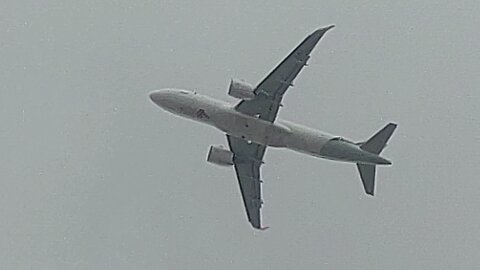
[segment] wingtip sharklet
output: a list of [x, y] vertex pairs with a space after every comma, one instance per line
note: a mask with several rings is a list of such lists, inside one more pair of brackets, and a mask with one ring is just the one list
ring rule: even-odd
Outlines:
[[315, 32], [325, 32], [335, 27], [335, 25], [333, 24], [328, 26], [320, 28]]
[[332, 25], [322, 28], [324, 31], [327, 31], [335, 27], [335, 26], [333, 23]]
[[263, 226], [259, 224], [256, 224], [252, 223], [252, 227], [257, 230], [262, 231], [264, 231], [270, 228], [269, 226]]
[[256, 229], [260, 231], [264, 231], [269, 229], [271, 227], [267, 226], [263, 226], [265, 227], [258, 226], [260, 227], [253, 227]]
[[335, 27], [335, 25], [331, 24], [333, 25], [331, 25], [324, 27], [318, 29], [311, 34], [311, 36], [316, 35], [324, 36], [322, 35], [324, 34], [329, 30]]

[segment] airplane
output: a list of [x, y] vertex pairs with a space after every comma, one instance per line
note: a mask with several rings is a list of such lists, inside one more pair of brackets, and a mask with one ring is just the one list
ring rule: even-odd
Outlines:
[[376, 165], [391, 165], [390, 161], [379, 155], [386, 145], [397, 126], [395, 123], [389, 123], [369, 139], [363, 142], [355, 143], [340, 136], [336, 136], [288, 121], [276, 119], [284, 95], [296, 77], [310, 58], [310, 54], [323, 35], [335, 25], [331, 25], [317, 30], [308, 36], [276, 67], [255, 87], [243, 80], [231, 79], [227, 94], [241, 101], [234, 105], [200, 94], [194, 91], [172, 88], [167, 88], [150, 92], [149, 96], [152, 102], [169, 112], [190, 119], [213, 126], [226, 134], [229, 149], [223, 146], [215, 145], [210, 146], [207, 157], [207, 162], [223, 166], [234, 166], [247, 217], [253, 228], [263, 230], [269, 227], [262, 227], [260, 210], [262, 206], [260, 169], [267, 146], [272, 147], [289, 149], [321, 158], [344, 162], [355, 163], [358, 169], [366, 194], [374, 196]]

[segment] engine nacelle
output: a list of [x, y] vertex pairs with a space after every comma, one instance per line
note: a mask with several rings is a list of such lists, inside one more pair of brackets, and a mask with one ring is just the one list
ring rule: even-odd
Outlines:
[[229, 88], [228, 94], [233, 97], [244, 100], [250, 100], [254, 98], [255, 97], [255, 93], [254, 92], [255, 88], [251, 85], [242, 80], [234, 79], [232, 79]]
[[233, 153], [222, 146], [214, 146], [212, 145], [209, 150], [207, 158], [207, 161], [214, 164], [222, 166], [232, 166], [233, 164]]

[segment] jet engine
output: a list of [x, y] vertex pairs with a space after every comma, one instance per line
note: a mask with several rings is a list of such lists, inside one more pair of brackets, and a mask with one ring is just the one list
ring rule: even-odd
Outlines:
[[214, 164], [222, 166], [232, 166], [233, 164], [233, 153], [222, 146], [216, 146], [212, 145], [209, 150], [207, 158], [207, 161]]
[[228, 94], [233, 97], [244, 100], [250, 100], [254, 98], [255, 96], [254, 90], [255, 90], [253, 86], [249, 84], [242, 80], [234, 79], [232, 79], [230, 83]]

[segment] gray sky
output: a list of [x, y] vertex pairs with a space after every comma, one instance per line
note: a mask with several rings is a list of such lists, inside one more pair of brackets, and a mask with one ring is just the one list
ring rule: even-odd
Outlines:
[[[472, 269], [480, 265], [480, 168], [479, 71], [480, 61], [479, 43], [480, 7], [477, 1], [371, 1], [367, 3], [340, 1], [212, 1], [75, 1], [6, 1], [0, 4], [0, 216], [0, 260], [3, 269], [387, 269]], [[234, 102], [226, 93], [231, 76], [257, 83], [311, 31], [330, 24], [337, 24], [318, 45], [309, 63], [286, 96], [279, 116], [357, 141], [366, 139], [390, 120], [400, 125], [384, 154], [395, 165], [378, 169], [376, 197], [366, 197], [354, 165], [326, 161], [284, 150], [268, 149], [263, 168], [264, 224], [273, 227], [266, 232], [253, 231], [247, 221], [233, 169], [213, 166], [204, 161], [210, 144], [226, 144], [225, 136], [212, 128], [175, 117], [155, 107], [148, 99], [148, 91], [165, 87], [185, 88]]]

